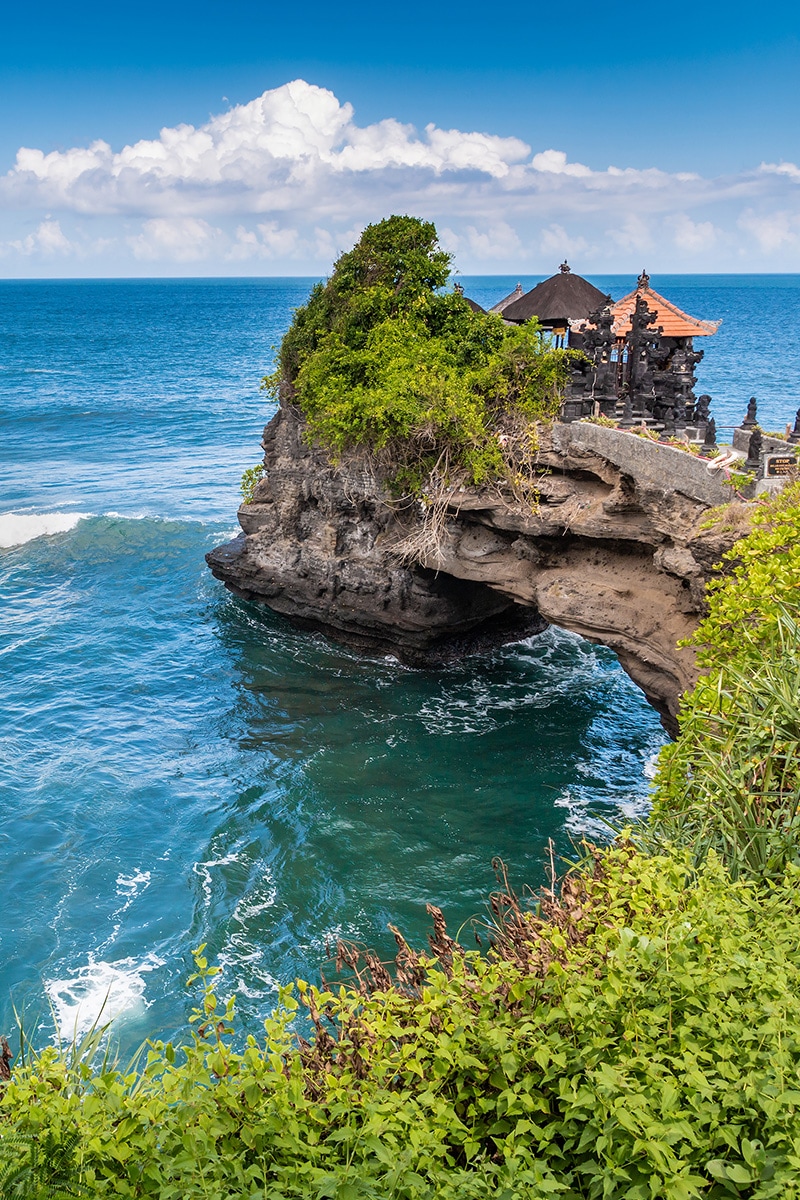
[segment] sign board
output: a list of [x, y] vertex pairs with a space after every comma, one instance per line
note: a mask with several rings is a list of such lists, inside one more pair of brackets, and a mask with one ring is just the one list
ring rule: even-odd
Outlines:
[[798, 467], [798, 460], [795, 456], [787, 454], [769, 455], [766, 458], [766, 476], [773, 477], [786, 476], [792, 474]]

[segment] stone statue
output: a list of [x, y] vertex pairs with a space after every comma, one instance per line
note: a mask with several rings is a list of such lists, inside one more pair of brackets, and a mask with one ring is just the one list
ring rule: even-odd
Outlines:
[[623, 415], [618, 424], [619, 428], [627, 429], [633, 427], [636, 422], [633, 415], [633, 409], [630, 394], [626, 392], [624, 403]]
[[800, 443], [800, 408], [798, 408], [795, 418], [794, 427], [787, 440], [792, 444], [796, 444]]
[[676, 430], [675, 413], [675, 408], [671, 405], [666, 408], [664, 415], [664, 433], [668, 435], [674, 434]]
[[741, 428], [746, 429], [754, 428], [757, 424], [757, 401], [755, 395], [749, 399], [746, 416], [742, 422]]
[[694, 409], [693, 418], [697, 425], [702, 425], [709, 421], [711, 397], [707, 394], [703, 394], [698, 399]]
[[747, 470], [757, 471], [760, 467], [763, 440], [761, 431], [756, 425], [751, 434], [750, 439], [747, 458], [744, 465]]

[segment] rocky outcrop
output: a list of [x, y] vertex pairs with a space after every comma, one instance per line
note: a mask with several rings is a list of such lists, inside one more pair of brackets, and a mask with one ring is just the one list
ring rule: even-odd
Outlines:
[[698, 528], [711, 503], [730, 495], [682, 451], [670, 451], [662, 464], [639, 438], [594, 426], [556, 426], [542, 431], [538, 460], [540, 501], [536, 510], [496, 491], [467, 489], [452, 494], [439, 538], [413, 566], [403, 562], [397, 547], [420, 523], [419, 506], [394, 502], [385, 481], [362, 455], [332, 466], [323, 452], [308, 445], [299, 413], [288, 407], [278, 411], [264, 433], [265, 475], [256, 488], [253, 502], [239, 508], [242, 535], [207, 555], [210, 570], [236, 594], [267, 605], [304, 628], [317, 630], [363, 651], [394, 655], [410, 665], [429, 665], [543, 630], [549, 622], [611, 647], [673, 731], [680, 696], [697, 678], [693, 651], [677, 645], [694, 631], [703, 608], [705, 586], [715, 563], [734, 537]]

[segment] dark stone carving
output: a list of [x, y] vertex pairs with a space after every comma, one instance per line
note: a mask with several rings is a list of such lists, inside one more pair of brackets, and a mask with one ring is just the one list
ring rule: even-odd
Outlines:
[[746, 416], [742, 422], [741, 428], [746, 429], [753, 429], [757, 424], [757, 401], [755, 395], [749, 399]]
[[794, 427], [787, 440], [792, 444], [796, 444], [800, 443], [800, 407], [797, 411], [795, 418]]
[[693, 416], [696, 425], [702, 425], [709, 421], [711, 396], [704, 394], [698, 397]]
[[684, 401], [674, 407], [674, 426], [676, 434], [680, 435], [685, 431], [687, 424], [687, 407]]
[[710, 417], [707, 423], [703, 443], [704, 450], [716, 450], [717, 446], [716, 433], [716, 423], [714, 418]]
[[746, 469], [755, 471], [760, 468], [762, 448], [762, 444], [763, 440], [761, 430], [756, 426], [751, 434], [750, 439], [747, 458], [744, 465]]
[[630, 394], [626, 394], [624, 404], [623, 415], [618, 424], [620, 428], [632, 428], [636, 422], [634, 418], [632, 404]]
[[676, 429], [675, 418], [675, 408], [671, 405], [666, 408], [664, 415], [664, 433], [669, 435], [674, 434]]

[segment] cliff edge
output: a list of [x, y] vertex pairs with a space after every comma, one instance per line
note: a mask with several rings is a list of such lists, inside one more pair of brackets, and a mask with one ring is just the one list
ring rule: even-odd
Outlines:
[[[206, 555], [211, 572], [238, 596], [266, 605], [299, 625], [366, 652], [393, 655], [411, 666], [435, 666], [459, 656], [536, 633], [553, 624], [610, 647], [674, 734], [680, 697], [697, 679], [694, 651], [677, 645], [693, 633], [703, 612], [705, 587], [719, 558], [740, 533], [700, 529], [709, 507], [731, 500], [731, 490], [691, 455], [620, 431], [586, 423], [542, 425], [536, 461], [538, 504], [534, 509], [495, 488], [460, 488], [447, 497], [434, 538], [419, 537], [426, 517], [421, 503], [395, 501], [387, 478], [370, 455], [354, 453], [333, 464], [324, 451], [307, 443], [303, 419], [292, 405], [284, 405], [264, 429], [264, 472], [251, 501], [238, 509], [242, 535]], [[409, 547], [416, 542], [416, 561], [408, 561]]]

